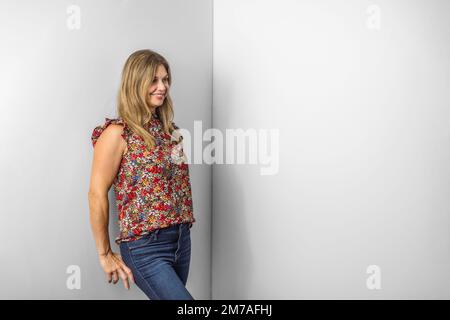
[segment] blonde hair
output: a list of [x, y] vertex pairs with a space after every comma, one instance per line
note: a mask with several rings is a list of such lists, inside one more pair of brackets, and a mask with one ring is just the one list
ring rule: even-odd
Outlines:
[[[144, 127], [151, 119], [152, 115], [148, 97], [148, 90], [156, 73], [158, 66], [163, 65], [168, 73], [168, 82], [170, 88], [172, 81], [170, 67], [166, 59], [158, 53], [151, 50], [146, 49], [136, 51], [129, 56], [123, 68], [120, 88], [118, 94], [118, 114], [126, 123], [129, 128], [143, 139], [148, 148], [152, 148], [156, 145], [154, 137]], [[172, 100], [168, 92], [162, 105], [157, 107], [155, 111], [162, 123], [163, 131], [170, 135], [178, 127], [174, 126], [173, 119], [174, 114]]]

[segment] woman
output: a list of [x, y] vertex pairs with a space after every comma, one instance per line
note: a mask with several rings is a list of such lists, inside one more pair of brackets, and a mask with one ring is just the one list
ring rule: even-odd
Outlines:
[[[173, 109], [169, 91], [172, 80], [169, 64], [163, 56], [150, 50], [140, 50], [131, 54], [124, 65], [118, 99], [118, 117], [113, 119], [105, 118], [105, 123], [94, 128], [91, 139], [94, 147], [94, 152], [89, 194], [90, 220], [101, 265], [109, 282], [117, 283], [120, 277], [128, 290], [132, 281], [152, 300], [166, 299], [194, 300], [185, 287], [188, 278], [191, 250], [190, 229], [194, 221], [189, 170], [181, 144], [182, 136], [178, 135], [177, 127], [173, 121]], [[114, 239], [120, 248], [120, 254], [114, 253], [110, 246], [108, 228], [109, 220], [108, 191], [114, 184], [120, 234]]]

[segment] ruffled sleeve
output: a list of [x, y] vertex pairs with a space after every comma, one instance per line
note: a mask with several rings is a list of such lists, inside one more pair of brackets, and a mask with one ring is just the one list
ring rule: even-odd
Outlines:
[[124, 127], [121, 135], [128, 144], [130, 132], [129, 128], [126, 124], [123, 119], [119, 118], [109, 119], [111, 118], [105, 118], [105, 123], [94, 128], [91, 137], [91, 139], [93, 147], [95, 147], [95, 145], [100, 136], [107, 127], [111, 124], [120, 124]]
[[171, 122], [173, 127], [177, 130], [178, 129], [180, 128], [174, 123], [176, 122]]
[[174, 140], [175, 138], [175, 143], [179, 143], [183, 140], [183, 136], [180, 134], [178, 130], [181, 129], [173, 122], [171, 122], [172, 126], [174, 127], [174, 131], [172, 132], [172, 136]]

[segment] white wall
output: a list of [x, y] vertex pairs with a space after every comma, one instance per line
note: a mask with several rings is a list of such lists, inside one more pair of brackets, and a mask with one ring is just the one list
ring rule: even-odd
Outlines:
[[[182, 128], [192, 130], [195, 120], [202, 119], [205, 127], [211, 126], [212, 72], [212, 2], [205, 0], [137, 1], [0, 1], [0, 102], [1, 118], [0, 135], [2, 150], [0, 161], [0, 211], [2, 244], [1, 248], [0, 299], [148, 299], [134, 285], [128, 293], [120, 281], [117, 285], [108, 284], [98, 261], [89, 221], [89, 211], [87, 198], [93, 150], [90, 138], [93, 128], [104, 121], [104, 117], [115, 117], [115, 102], [121, 71], [127, 57], [136, 50], [146, 48], [156, 50], [166, 57], [171, 65], [174, 82], [171, 89], [175, 112], [175, 122]], [[194, 211], [197, 221], [192, 229], [192, 252], [190, 272], [187, 287], [196, 299], [210, 299], [210, 244], [211, 168], [206, 165], [191, 165]], [[66, 286], [68, 265], [78, 265], [81, 271], [81, 290], [69, 290]], [[111, 189], [110, 194], [110, 234], [113, 250], [119, 251], [113, 240], [117, 232], [117, 211]], [[74, 14], [66, 11], [72, 4], [80, 8], [81, 28], [72, 30], [66, 26]]]
[[[196, 222], [192, 230], [192, 261], [187, 287], [196, 299], [212, 299], [307, 298], [449, 298], [449, 190], [450, 173], [449, 160], [450, 120], [448, 84], [450, 79], [448, 1], [385, 1], [215, 0], [208, 0], [60, 2], [62, 1], [0, 1], [0, 100], [1, 120], [0, 194], [3, 243], [1, 247], [0, 298], [81, 299], [146, 299], [135, 287], [127, 293], [121, 284], [108, 284], [99, 265], [89, 223], [87, 194], [93, 149], [89, 138], [94, 126], [115, 115], [115, 97], [123, 62], [132, 51], [146, 47], [162, 53], [172, 65], [174, 82], [171, 90], [175, 104], [176, 123], [193, 132], [194, 120], [202, 120], [203, 130], [211, 125], [221, 130], [237, 128], [280, 129], [279, 174], [262, 176], [258, 165], [213, 165], [213, 177], [209, 165], [190, 164]], [[83, 284], [81, 290], [67, 290], [67, 266], [80, 265]], [[368, 290], [366, 268], [372, 264], [381, 267], [381, 290]], [[74, 3], [81, 9], [81, 30], [67, 29], [67, 8]], [[111, 199], [111, 238], [117, 233], [115, 199]], [[213, 202], [212, 257], [211, 251], [211, 198]], [[380, 29], [369, 28], [377, 25], [376, 11], [380, 9]], [[210, 260], [213, 264], [210, 284]]]
[[[450, 26], [448, 1], [388, 1], [324, 0], [318, 1], [214, 0], [214, 43], [213, 50], [214, 76], [213, 125], [222, 130], [231, 128], [280, 129], [280, 170], [275, 176], [261, 176], [257, 165], [213, 165], [213, 299], [225, 299], [404, 298], [450, 298], [450, 232], [450, 204], [448, 195], [450, 191], [450, 97], [448, 89], [450, 77]], [[375, 264], [381, 269], [381, 290], [368, 290], [366, 268]], [[376, 28], [378, 9], [380, 13], [380, 29]]]

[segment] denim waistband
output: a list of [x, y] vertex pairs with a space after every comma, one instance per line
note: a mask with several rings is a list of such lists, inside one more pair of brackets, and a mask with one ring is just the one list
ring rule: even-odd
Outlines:
[[168, 227], [157, 229], [155, 231], [156, 234], [160, 232], [162, 230], [172, 230], [176, 229], [179, 230], [184, 227], [185, 228], [189, 228], [190, 222], [182, 222], [184, 223], [174, 224]]

